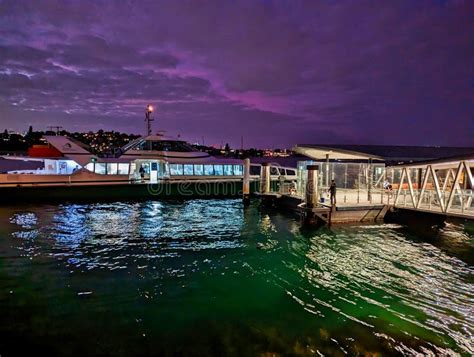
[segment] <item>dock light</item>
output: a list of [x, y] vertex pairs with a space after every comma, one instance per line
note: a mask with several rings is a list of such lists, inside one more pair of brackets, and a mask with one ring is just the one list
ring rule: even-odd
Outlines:
[[154, 110], [153, 106], [149, 105], [148, 105], [147, 109], [149, 112], [153, 112], [153, 108]]

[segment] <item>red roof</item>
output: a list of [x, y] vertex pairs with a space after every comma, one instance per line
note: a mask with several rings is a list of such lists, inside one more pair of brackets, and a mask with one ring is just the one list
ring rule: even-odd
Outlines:
[[60, 157], [62, 156], [62, 153], [58, 150], [50, 145], [34, 145], [28, 149], [28, 156], [33, 157], [41, 158]]

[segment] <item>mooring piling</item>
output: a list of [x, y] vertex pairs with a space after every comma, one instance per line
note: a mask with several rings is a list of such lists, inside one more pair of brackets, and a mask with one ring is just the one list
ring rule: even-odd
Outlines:
[[330, 224], [330, 209], [318, 207], [319, 191], [318, 183], [319, 175], [319, 165], [307, 165], [307, 180], [305, 188], [305, 196], [304, 201], [303, 212], [304, 222], [310, 224], [319, 224], [323, 223]]
[[248, 158], [244, 160], [244, 165], [243, 186], [243, 201], [244, 205], [248, 205], [250, 202], [250, 158], [249, 160]]
[[317, 206], [318, 202], [318, 188], [319, 166], [317, 165], [307, 165], [307, 180], [305, 194], [305, 202], [307, 208], [313, 208]]
[[260, 189], [260, 193], [265, 194], [270, 192], [270, 164], [268, 163], [263, 163], [261, 167], [261, 172]]

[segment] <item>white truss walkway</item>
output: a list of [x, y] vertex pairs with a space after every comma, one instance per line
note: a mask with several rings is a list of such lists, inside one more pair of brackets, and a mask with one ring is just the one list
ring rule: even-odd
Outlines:
[[448, 160], [422, 164], [417, 164], [392, 167], [393, 170], [400, 170], [398, 175], [393, 175], [399, 177], [399, 182], [394, 181], [393, 185], [396, 189], [394, 202], [394, 206], [399, 207], [416, 210], [469, 218], [474, 218], [473, 194], [474, 183], [472, 171], [474, 167], [474, 158], [467, 158], [467, 159], [447, 161]]

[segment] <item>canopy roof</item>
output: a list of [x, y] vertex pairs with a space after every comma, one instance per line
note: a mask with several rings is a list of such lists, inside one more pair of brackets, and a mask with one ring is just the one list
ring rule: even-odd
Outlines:
[[461, 161], [465, 161], [469, 167], [474, 167], [474, 155], [462, 155], [464, 156], [459, 156], [447, 158], [417, 162], [399, 165], [389, 166], [396, 169], [400, 168], [425, 169], [429, 165], [433, 166], [436, 169], [445, 169], [454, 168], [458, 167], [458, 166]]
[[324, 144], [310, 145], [303, 144], [296, 147], [296, 152], [320, 159], [325, 159], [328, 152], [330, 155], [330, 159], [341, 160], [358, 160], [370, 158], [378, 160], [384, 160], [386, 164], [397, 164], [417, 162], [433, 160], [470, 155], [474, 155], [474, 147], [451, 147], [429, 146], [410, 146], [388, 145], [358, 145], [334, 144], [328, 145]]
[[293, 149], [296, 153], [304, 155], [312, 159], [317, 160], [325, 160], [328, 154], [330, 160], [366, 160], [370, 159], [379, 160], [384, 160], [384, 158], [380, 156], [372, 154], [338, 148], [326, 146], [306, 145], [296, 145]]

